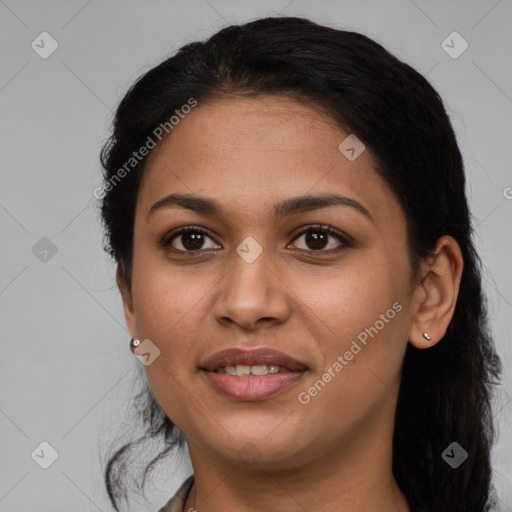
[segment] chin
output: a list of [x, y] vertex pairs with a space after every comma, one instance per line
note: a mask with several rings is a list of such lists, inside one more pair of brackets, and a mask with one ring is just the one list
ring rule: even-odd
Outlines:
[[[280, 438], [274, 438], [270, 440], [268, 436], [264, 436], [260, 439], [256, 439], [252, 436], [245, 439], [228, 439], [229, 447], [221, 446], [217, 446], [214, 448], [219, 457], [229, 460], [230, 463], [249, 469], [268, 470], [289, 469], [296, 465], [302, 457], [298, 450], [296, 442], [288, 442], [284, 439]], [[286, 436], [287, 441], [295, 438], [292, 436]]]

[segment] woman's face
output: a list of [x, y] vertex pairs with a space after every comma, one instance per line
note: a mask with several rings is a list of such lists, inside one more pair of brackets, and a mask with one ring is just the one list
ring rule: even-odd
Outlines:
[[[389, 450], [401, 367], [411, 325], [411, 270], [406, 243], [406, 221], [399, 203], [376, 171], [373, 156], [350, 138], [338, 148], [349, 135], [313, 106], [281, 97], [264, 96], [257, 98], [231, 98], [198, 105], [175, 126], [170, 135], [150, 156], [139, 192], [135, 223], [131, 299], [124, 307], [132, 335], [150, 342], [154, 354], [160, 353], [145, 369], [154, 395], [169, 418], [186, 434], [190, 447], [228, 464], [250, 464], [266, 468], [289, 468], [320, 456], [363, 445]], [[207, 358], [231, 347], [243, 351], [271, 348], [298, 361], [305, 371], [263, 376], [212, 375], [204, 369]], [[171, 194], [194, 196], [217, 205], [219, 212], [169, 200], [151, 208]], [[336, 195], [345, 198], [326, 207], [321, 200], [302, 201], [300, 208], [286, 208], [305, 196], [323, 198]], [[199, 227], [207, 233], [177, 234], [189, 226]], [[269, 371], [254, 361], [254, 373]], [[330, 234], [322, 229], [332, 225]]]

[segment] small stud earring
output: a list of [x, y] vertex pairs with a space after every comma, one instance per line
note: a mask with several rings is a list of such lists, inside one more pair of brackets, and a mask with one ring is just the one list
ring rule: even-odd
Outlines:
[[136, 338], [132, 338], [130, 341], [130, 348], [132, 352], [141, 344], [141, 342], [140, 340]]
[[423, 336], [426, 340], [430, 341], [431, 339], [430, 335], [426, 332], [425, 333], [424, 331]]

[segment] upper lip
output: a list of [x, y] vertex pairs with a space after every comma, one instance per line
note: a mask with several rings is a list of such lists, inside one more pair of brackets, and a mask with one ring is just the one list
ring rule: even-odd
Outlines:
[[235, 348], [232, 348], [220, 351], [205, 359], [202, 363], [201, 368], [210, 371], [214, 371], [220, 367], [242, 365], [272, 364], [288, 368], [293, 371], [300, 371], [308, 369], [306, 365], [300, 362], [288, 355], [270, 348], [262, 348], [250, 350]]

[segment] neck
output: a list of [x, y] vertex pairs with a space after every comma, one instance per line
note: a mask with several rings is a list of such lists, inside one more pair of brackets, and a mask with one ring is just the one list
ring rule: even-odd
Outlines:
[[407, 500], [399, 488], [392, 474], [392, 419], [384, 424], [391, 424], [390, 428], [383, 428], [383, 418], [379, 417], [364, 429], [360, 424], [355, 430], [359, 433], [347, 442], [339, 441], [335, 447], [329, 445], [320, 450], [315, 447], [316, 453], [301, 454], [301, 463], [279, 468], [261, 465], [257, 467], [243, 467], [238, 463], [220, 458], [219, 454], [208, 451], [198, 444], [188, 441], [195, 482], [186, 502], [185, 511], [191, 509], [200, 512], [224, 512], [229, 509], [244, 512], [259, 510], [285, 510], [292, 512], [316, 511], [329, 512], [341, 511], [352, 512], [410, 512]]

